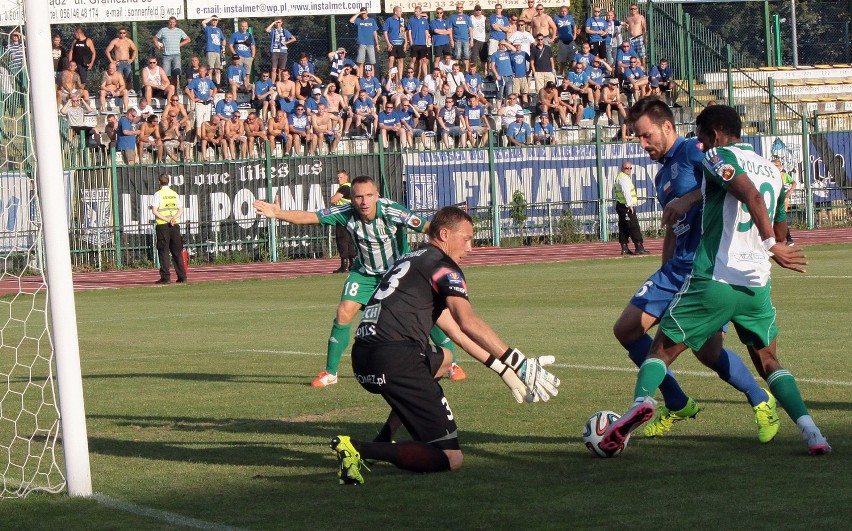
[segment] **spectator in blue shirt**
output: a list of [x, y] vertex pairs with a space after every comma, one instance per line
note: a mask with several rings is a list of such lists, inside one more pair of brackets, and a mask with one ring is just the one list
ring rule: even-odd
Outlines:
[[415, 68], [418, 77], [423, 78], [428, 74], [429, 68], [430, 51], [428, 46], [429, 40], [430, 23], [427, 14], [423, 13], [420, 5], [416, 5], [414, 9], [414, 15], [408, 19], [408, 39], [411, 47], [410, 54], [412, 62], [411, 67]]
[[498, 50], [490, 58], [491, 69], [494, 76], [497, 88], [497, 92], [496, 96], [503, 104], [513, 89], [513, 71], [511, 57], [507, 50], [509, 43], [504, 40], [498, 43]]
[[136, 150], [137, 138], [140, 132], [134, 128], [133, 124], [136, 118], [136, 108], [129, 108], [123, 117], [119, 120], [117, 130], [116, 150], [124, 155], [126, 165], [133, 165], [136, 161]]
[[444, 10], [440, 7], [436, 9], [436, 18], [433, 19], [430, 24], [432, 39], [434, 57], [442, 57], [447, 53], [452, 53], [451, 38], [452, 31], [449, 20], [444, 18]]
[[369, 16], [366, 8], [362, 7], [357, 14], [353, 15], [350, 19], [350, 23], [354, 24], [357, 29], [357, 34], [356, 43], [358, 47], [356, 60], [358, 73], [358, 78], [364, 75], [364, 64], [376, 65], [376, 50], [379, 45], [379, 40], [378, 33], [379, 27], [375, 19]]
[[238, 92], [248, 93], [251, 92], [251, 86], [248, 81], [248, 74], [246, 70], [241, 64], [241, 58], [236, 54], [232, 56], [232, 64], [227, 68], [226, 75], [230, 88], [230, 92], [235, 100]]
[[312, 114], [318, 113], [319, 105], [323, 104], [328, 108], [328, 102], [326, 98], [322, 94], [322, 89], [319, 87], [314, 87], [312, 90], [312, 97], [306, 100], [304, 105], [307, 110]]
[[419, 88], [420, 82], [416, 76], [415, 78], [415, 72], [413, 66], [409, 66], [406, 71], [406, 75], [400, 81], [400, 85], [404, 93], [408, 95], [413, 95], [417, 90]]
[[384, 108], [384, 110], [378, 113], [377, 123], [378, 127], [377, 134], [381, 137], [382, 145], [386, 148], [390, 147], [390, 142], [394, 140], [398, 140], [402, 149], [406, 151], [408, 147], [407, 136], [404, 132], [404, 127], [402, 124], [402, 115], [396, 111], [392, 102], [386, 102]]
[[365, 76], [359, 79], [359, 83], [360, 89], [365, 91], [370, 99], [371, 99], [375, 105], [382, 93], [382, 89], [380, 81], [374, 75], [374, 69], [372, 65], [365, 65]]
[[539, 145], [549, 145], [554, 143], [555, 139], [555, 132], [548, 113], [544, 113], [540, 115], [539, 120], [535, 125], [533, 136], [534, 144]]
[[408, 46], [408, 41], [407, 34], [405, 30], [405, 22], [402, 16], [402, 11], [401, 7], [397, 6], [393, 8], [393, 15], [385, 20], [383, 27], [384, 35], [388, 48], [388, 69], [393, 68], [397, 59], [399, 60], [399, 69], [404, 67], [404, 60]]
[[506, 129], [506, 137], [510, 146], [522, 146], [529, 145], [532, 140], [532, 131], [530, 127], [524, 120], [525, 115], [522, 111], [516, 114], [516, 120], [509, 124]]
[[629, 41], [624, 41], [616, 52], [615, 59], [615, 64], [614, 64], [616, 75], [623, 78], [623, 74], [624, 70], [630, 67], [630, 62], [631, 58], [638, 58]]
[[200, 131], [202, 124], [210, 119], [212, 112], [212, 102], [217, 90], [216, 84], [207, 75], [208, 69], [204, 64], [199, 67], [201, 75], [197, 78], [190, 80], [185, 90], [190, 102], [195, 103], [195, 123], [198, 136], [200, 136]]
[[586, 67], [590, 66], [593, 60], [596, 56], [591, 53], [590, 43], [582, 43], [582, 52], [579, 52], [574, 56], [572, 64], [572, 70], [577, 62], [583, 63]]
[[372, 137], [374, 125], [377, 117], [375, 109], [375, 102], [368, 96], [366, 90], [359, 90], [358, 96], [354, 101], [352, 105], [355, 118], [355, 127], [357, 131], [362, 126], [366, 137]]
[[275, 93], [272, 91], [274, 84], [268, 71], [264, 71], [258, 80], [254, 83], [253, 88], [252, 102], [253, 106], [262, 120], [265, 121], [267, 117], [267, 113], [271, 114], [274, 109], [274, 97]]
[[225, 53], [225, 45], [226, 41], [223, 31], [218, 27], [219, 17], [215, 16], [202, 20], [201, 24], [206, 38], [205, 51], [206, 53], [207, 65], [217, 85], [221, 83], [221, 72], [224, 67], [222, 59]]
[[239, 22], [240, 31], [234, 32], [228, 41], [231, 53], [240, 57], [240, 65], [244, 67], [247, 75], [251, 73], [254, 59], [256, 55], [256, 42], [249, 29], [248, 21], [244, 19]]
[[485, 147], [488, 142], [490, 128], [487, 119], [487, 110], [483, 105], [479, 104], [475, 95], [469, 95], [467, 105], [463, 112], [464, 119], [465, 119], [469, 145], [472, 147]]
[[644, 71], [640, 65], [640, 61], [638, 57], [632, 57], [630, 60], [630, 67], [624, 71], [624, 82], [625, 90], [629, 93], [633, 93], [635, 99], [640, 99], [650, 94], [649, 80]]
[[606, 46], [607, 28], [608, 24], [605, 17], [601, 15], [601, 8], [594, 6], [592, 16], [587, 19], [584, 26], [591, 48], [592, 53], [602, 58], [606, 58]]
[[216, 114], [223, 118], [223, 119], [230, 120], [238, 109], [238, 105], [233, 96], [230, 92], [226, 92], [225, 97], [216, 104], [215, 109]]
[[673, 78], [673, 72], [668, 59], [662, 58], [657, 65], [653, 66], [649, 75], [649, 84], [653, 89], [657, 90], [665, 96], [669, 105], [675, 108], [681, 107], [676, 101], [678, 96], [677, 87]]
[[407, 142], [410, 147], [415, 147], [415, 139], [423, 137], [424, 131], [420, 124], [420, 114], [418, 109], [410, 103], [407, 97], [401, 99], [401, 106], [399, 112], [401, 116], [404, 133], [407, 137]]
[[420, 116], [420, 121], [421, 125], [425, 120], [425, 131], [430, 132], [434, 132], [434, 127], [436, 115], [436, 111], [434, 105], [434, 97], [429, 91], [427, 85], [423, 84], [417, 93], [412, 97], [411, 101], [414, 107], [416, 107]]
[[298, 61], [293, 65], [292, 69], [292, 73], [293, 79], [297, 79], [301, 78], [302, 74], [306, 72], [313, 76], [315, 73], [315, 67], [313, 63], [309, 62], [309, 58], [307, 53], [302, 52], [299, 57]]
[[530, 56], [518, 46], [514, 52], [510, 44], [510, 60], [512, 65], [513, 75], [513, 82], [512, 93], [518, 94], [521, 101], [524, 106], [528, 105], [530, 87], [528, 78], [530, 71]]
[[468, 15], [464, 14], [463, 9], [463, 4], [459, 3], [456, 7], [456, 13], [450, 17], [450, 22], [452, 30], [452, 40], [454, 43], [454, 54], [455, 60], [464, 60], [464, 70], [467, 71], [469, 67], [471, 48], [473, 44], [473, 39], [471, 33], [471, 21]]
[[510, 29], [509, 18], [503, 14], [503, 5], [498, 3], [494, 6], [495, 13], [489, 17], [490, 33], [488, 53], [490, 58], [499, 49], [499, 42], [507, 39], [507, 33]]
[[557, 47], [557, 62], [559, 65], [559, 71], [566, 75], [568, 67], [568, 62], [577, 54], [578, 50], [576, 42], [576, 38], [579, 32], [574, 18], [569, 13], [568, 6], [561, 6], [560, 14], [553, 17], [554, 22], [557, 28], [557, 36], [558, 40]]
[[290, 31], [283, 27], [283, 23], [282, 19], [278, 18], [268, 25], [265, 30], [270, 35], [271, 71], [271, 79], [276, 80], [278, 70], [287, 70], [288, 50], [288, 46], [297, 40]]

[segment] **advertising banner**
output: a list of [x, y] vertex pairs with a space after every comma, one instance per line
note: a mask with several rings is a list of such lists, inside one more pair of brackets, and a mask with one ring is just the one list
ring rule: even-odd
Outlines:
[[381, 3], [377, 0], [240, 0], [236, 2], [220, 0], [187, 0], [187, 9], [186, 18], [191, 19], [204, 19], [214, 15], [224, 18], [269, 17], [344, 14], [355, 15], [362, 7], [366, 7], [370, 13], [378, 13], [381, 9]]
[[[166, 20], [173, 16], [179, 19], [184, 19], [183, 0], [48, 0], [50, 20], [50, 24], [78, 24], [82, 22], [111, 22], [161, 20]], [[22, 19], [17, 3], [12, 0], [0, 0], [0, 25], [15, 25], [22, 24]]]
[[[465, 13], [472, 14], [475, 5], [479, 5], [485, 10], [493, 10], [493, 7], [496, 2], [486, 2], [479, 0], [438, 0], [385, 0], [385, 13], [392, 13], [394, 6], [400, 6], [403, 12], [413, 12], [415, 7], [419, 5], [424, 12], [433, 12], [440, 7], [444, 9], [446, 13], [456, 13], [456, 4], [463, 3]], [[562, 5], [570, 7], [571, 3], [570, 0], [561, 1], [555, 0], [548, 0], [544, 1], [537, 1], [535, 5], [542, 4], [550, 15], [557, 14]], [[506, 10], [514, 12], [528, 7], [526, 0], [511, 0], [500, 2], [506, 13]]]
[[33, 184], [31, 179], [25, 174], [19, 173], [0, 173], [0, 250], [7, 251], [22, 251], [30, 248], [37, 234], [37, 227], [34, 221], [32, 209]]

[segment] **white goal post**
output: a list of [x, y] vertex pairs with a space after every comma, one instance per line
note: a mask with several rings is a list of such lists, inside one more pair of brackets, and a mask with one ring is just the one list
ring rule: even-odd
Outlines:
[[[48, 0], [0, 0], [0, 167], [0, 265], [3, 280], [16, 279], [19, 293], [0, 298], [0, 347], [0, 399], [0, 497], [23, 497], [34, 491], [60, 492], [65, 487], [70, 496], [90, 496], [92, 491], [69, 243], [66, 200], [56, 102]], [[61, 456], [55, 444], [62, 442]], [[59, 395], [58, 407], [53, 383]]]

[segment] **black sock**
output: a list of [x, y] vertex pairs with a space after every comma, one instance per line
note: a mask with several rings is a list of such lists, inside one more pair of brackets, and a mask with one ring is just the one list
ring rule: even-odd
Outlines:
[[423, 473], [449, 471], [450, 467], [449, 459], [443, 451], [431, 445], [425, 443], [410, 441], [399, 443], [376, 442], [364, 443], [351, 441], [363, 458], [388, 462], [403, 470]]
[[393, 435], [393, 431], [389, 424], [385, 423], [382, 427], [380, 431], [374, 439], [373, 442], [391, 442]]

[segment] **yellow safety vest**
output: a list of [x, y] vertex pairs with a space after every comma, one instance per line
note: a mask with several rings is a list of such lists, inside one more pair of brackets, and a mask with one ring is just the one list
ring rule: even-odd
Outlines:
[[[336, 202], [335, 201], [335, 205], [343, 205], [349, 203], [351, 203], [351, 199], [350, 199], [343, 197]], [[350, 188], [350, 196], [351, 194], [351, 182], [347, 182], [340, 185], [343, 186]]]
[[[612, 192], [613, 190], [613, 198], [616, 202], [624, 204], [628, 203], [627, 199], [624, 196], [623, 192], [619, 183], [621, 175], [624, 175], [623, 172], [619, 172], [614, 182]], [[636, 198], [636, 191], [635, 186], [631, 178], [630, 181], [630, 185], [631, 187], [630, 192], [632, 198]]]
[[[161, 200], [158, 210], [161, 216], [168, 218], [172, 217], [178, 213], [178, 194], [167, 186], [163, 186], [159, 191]], [[156, 224], [161, 225], [165, 224], [168, 222], [157, 217], [155, 220]]]

